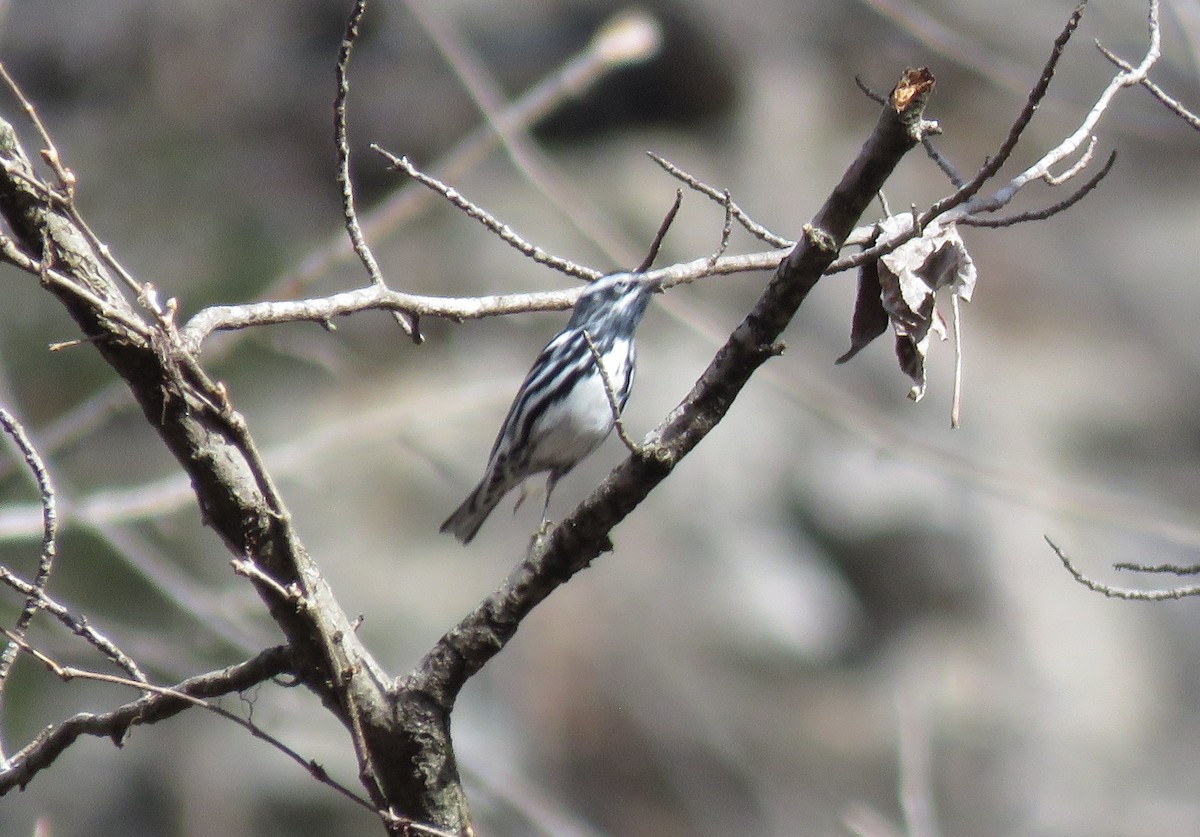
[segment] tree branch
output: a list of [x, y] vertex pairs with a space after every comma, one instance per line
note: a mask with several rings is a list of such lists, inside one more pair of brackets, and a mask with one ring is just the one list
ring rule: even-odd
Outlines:
[[1200, 586], [1195, 585], [1163, 590], [1141, 590], [1112, 586], [1089, 577], [1078, 568], [1062, 548], [1047, 536], [1043, 537], [1060, 560], [1065, 568], [1077, 582], [1091, 590], [1102, 594], [1107, 597], [1133, 601], [1149, 601], [1153, 602], [1173, 600], [1200, 595]]
[[[39, 609], [57, 552], [57, 508], [56, 495], [45, 464], [21, 423], [6, 410], [0, 407], [0, 427], [9, 436], [20, 451], [30, 471], [34, 476], [39, 490], [43, 524], [42, 545], [37, 571], [26, 595], [26, 600], [13, 629], [17, 637], [23, 638], [28, 628]], [[4, 694], [10, 672], [19, 650], [16, 642], [10, 642], [0, 656], [0, 698]]]
[[924, 127], [923, 110], [934, 83], [926, 70], [910, 70], [902, 77], [865, 145], [795, 246], [778, 265], [775, 276], [749, 314], [735, 330], [683, 402], [649, 435], [640, 455], [629, 457], [569, 516], [534, 544], [530, 553], [503, 584], [436, 644], [417, 669], [401, 681], [394, 693], [400, 705], [418, 704], [445, 722], [463, 683], [504, 647], [524, 617], [550, 593], [610, 547], [609, 534], [722, 419], [744, 385], [766, 360], [783, 350], [777, 340], [901, 158], [920, 141]]
[[[44, 729], [32, 742], [11, 757], [8, 767], [0, 772], [0, 796], [16, 788], [23, 789], [36, 774], [48, 767], [81, 736], [107, 737], [119, 746], [133, 725], [155, 723], [175, 715], [204, 699], [243, 691], [257, 684], [293, 670], [290, 652], [285, 646], [265, 650], [251, 659], [228, 668], [191, 677], [168, 689], [149, 687], [144, 681], [123, 681], [137, 688], [155, 688], [137, 700], [101, 714], [81, 713]], [[245, 720], [233, 715], [234, 720], [250, 728], [254, 735], [281, 747], [279, 743]], [[232, 714], [206, 703], [209, 711], [218, 711], [227, 717]], [[289, 755], [307, 767], [307, 762], [285, 748]]]
[[[356, 0], [347, 21], [336, 64], [337, 93], [334, 102], [335, 146], [337, 150], [337, 181], [339, 186], [345, 226], [352, 246], [367, 272], [373, 285], [380, 288], [386, 287], [379, 265], [363, 234], [356, 209], [350, 165], [350, 151], [347, 128], [346, 108], [349, 91], [349, 62], [359, 34], [359, 27], [366, 8], [366, 0]], [[418, 320], [399, 311], [392, 311], [393, 316], [400, 327], [417, 344], [423, 342]]]
[[[298, 676], [353, 733], [364, 776], [371, 772], [367, 746], [382, 754], [391, 752], [396, 738], [393, 714], [386, 691], [390, 681], [362, 644], [317, 567], [303, 547], [240, 415], [234, 409], [223, 386], [209, 379], [173, 327], [171, 305], [153, 309], [154, 323], [146, 323], [124, 296], [119, 281], [61, 203], [46, 197], [47, 190], [29, 186], [38, 179], [10, 124], [0, 121], [0, 211], [14, 236], [12, 249], [22, 258], [38, 263], [44, 275], [58, 274], [46, 285], [77, 323], [89, 341], [129, 387], [144, 414], [189, 477], [206, 521], [221, 537], [235, 557], [248, 559], [280, 585], [298, 590], [296, 601], [280, 601], [271, 586], [256, 582], [261, 598], [289, 642]], [[384, 790], [372, 801], [383, 810], [387, 800], [400, 798], [399, 786], [412, 783], [409, 762], [393, 763], [378, 784]]]
[[[291, 322], [325, 323], [335, 318], [375, 310], [400, 310], [422, 317], [436, 317], [459, 321], [523, 313], [568, 310], [574, 305], [583, 286], [563, 290], [470, 297], [439, 297], [410, 294], [375, 286], [370, 286], [319, 298], [212, 306], [197, 312], [180, 330], [181, 349], [192, 354], [198, 353], [206, 339], [215, 331], [230, 331]], [[665, 288], [711, 276], [775, 269], [788, 250], [775, 250], [748, 254], [699, 259], [647, 272], [649, 276], [661, 278]], [[592, 279], [602, 274], [598, 271], [579, 267]]]

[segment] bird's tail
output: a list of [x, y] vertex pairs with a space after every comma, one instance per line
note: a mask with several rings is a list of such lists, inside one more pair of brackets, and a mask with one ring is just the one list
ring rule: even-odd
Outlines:
[[492, 483], [496, 482], [485, 477], [457, 509], [442, 524], [439, 531], [443, 533], [451, 533], [464, 545], [472, 540], [482, 525], [506, 492], [498, 489], [502, 487]]

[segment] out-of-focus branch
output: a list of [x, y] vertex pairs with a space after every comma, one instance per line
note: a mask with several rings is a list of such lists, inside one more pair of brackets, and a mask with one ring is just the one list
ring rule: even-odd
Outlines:
[[[405, 0], [405, 4], [441, 53], [491, 128], [508, 158], [521, 175], [538, 193], [547, 205], [555, 210], [583, 240], [593, 242], [613, 264], [632, 264], [633, 246], [622, 231], [593, 206], [587, 194], [572, 183], [569, 174], [562, 171], [528, 136], [528, 126], [507, 125], [501, 117], [506, 109], [506, 97], [482, 61], [451, 20], [445, 4], [418, 0]], [[647, 60], [656, 54], [663, 40], [657, 22], [643, 12], [631, 11], [615, 18], [604, 28], [627, 31], [632, 37], [626, 48], [636, 49], [637, 60]]]
[[[646, 60], [656, 52], [661, 38], [657, 21], [643, 12], [632, 10], [617, 14], [598, 29], [592, 40], [582, 49], [499, 112], [490, 115], [492, 122], [478, 127], [440, 159], [433, 173], [443, 180], [458, 181], [501, 142], [501, 137], [537, 124], [567, 100], [583, 95], [605, 76], [622, 67]], [[431, 199], [430, 193], [412, 188], [401, 188], [379, 205], [363, 213], [361, 223], [366, 240], [379, 241], [420, 211]], [[297, 270], [279, 279], [266, 295], [278, 296], [287, 291], [308, 286], [340, 259], [353, 253], [345, 235], [338, 235], [311, 253]]]

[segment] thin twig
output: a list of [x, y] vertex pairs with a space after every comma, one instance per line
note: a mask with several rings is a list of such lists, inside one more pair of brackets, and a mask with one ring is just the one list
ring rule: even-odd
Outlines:
[[[1054, 42], [1050, 55], [1038, 80], [1030, 91], [1023, 106], [995, 155], [987, 160], [972, 179], [954, 193], [935, 202], [921, 216], [918, 222], [905, 232], [853, 255], [836, 260], [827, 268], [826, 275], [847, 270], [887, 254], [918, 235], [918, 231], [925, 228], [936, 218], [971, 201], [1007, 161], [1045, 96], [1066, 46], [1079, 25], [1087, 0], [1083, 0], [1077, 6]], [[1001, 193], [1008, 196], [991, 211], [1007, 202], [1025, 181], [1018, 177], [990, 199], [990, 203], [998, 203]], [[1042, 165], [1048, 167], [1052, 158], [1056, 163], [1066, 151], [1069, 139], [1028, 170], [1025, 174]], [[1041, 177], [1043, 172], [1039, 169], [1037, 177]]]
[[205, 709], [244, 728], [257, 738], [264, 741], [304, 768], [313, 777], [369, 811], [377, 812], [375, 806], [332, 778], [317, 762], [303, 757], [293, 749], [249, 720], [204, 699], [247, 689], [290, 670], [291, 657], [286, 645], [268, 649], [252, 659], [226, 669], [190, 678], [172, 687], [164, 687], [120, 677], [61, 665], [5, 629], [10, 639], [19, 643], [24, 651], [39, 661], [51, 672], [66, 682], [77, 679], [127, 686], [147, 693], [137, 700], [100, 715], [83, 713], [45, 730], [34, 741], [15, 756], [11, 767], [0, 774], [0, 794], [18, 782], [22, 787], [37, 772], [47, 766], [80, 735], [108, 736], [119, 742], [132, 724], [155, 722], [173, 716], [189, 705]]
[[888, 103], [886, 97], [876, 92], [868, 86], [861, 76], [856, 74], [854, 78], [855, 83], [859, 90], [868, 98], [880, 106], [884, 106]]
[[664, 238], [675, 218], [682, 202], [682, 191], [677, 189], [673, 204], [660, 225], [651, 244], [647, 255], [641, 264], [635, 269], [635, 273], [644, 273], [650, 269], [657, 257]]
[[0, 583], [5, 584], [25, 596], [37, 596], [38, 607], [53, 616], [73, 633], [88, 642], [107, 658], [127, 673], [135, 680], [142, 683], [149, 682], [136, 663], [110, 640], [94, 628], [85, 616], [73, 616], [67, 608], [13, 573], [6, 567], [0, 564]]
[[1011, 179], [1005, 186], [986, 198], [977, 198], [958, 210], [959, 214], [994, 211], [1007, 204], [1017, 192], [1034, 180], [1043, 179], [1045, 175], [1075, 152], [1095, 134], [1096, 127], [1115, 97], [1121, 90], [1140, 84], [1161, 55], [1161, 29], [1159, 23], [1159, 0], [1150, 0], [1148, 18], [1149, 44], [1141, 63], [1129, 71], [1124, 71], [1114, 76], [1074, 132], [1045, 154], [1032, 165]]
[[1078, 189], [1067, 198], [1043, 209], [1024, 212], [998, 219], [994, 219], [977, 216], [968, 216], [957, 221], [960, 225], [984, 228], [1003, 228], [1026, 222], [1044, 220], [1068, 209], [1096, 188], [1099, 184], [1110, 172], [1116, 160], [1117, 153], [1114, 149], [1109, 156], [1104, 166]]
[[1028, 94], [1025, 104], [1012, 124], [1006, 137], [993, 157], [986, 161], [974, 177], [954, 194], [937, 202], [926, 211], [920, 226], [924, 227], [940, 214], [969, 200], [993, 177], [1008, 160], [1045, 96], [1066, 46], [1079, 25], [1087, 0], [1081, 0], [1054, 42], [1050, 55], [1038, 80]]
[[1043, 536], [1069, 573], [1082, 585], [1107, 597], [1133, 601], [1148, 601], [1152, 602], [1173, 600], [1200, 595], [1200, 586], [1192, 586], [1161, 590], [1153, 590], [1149, 591], [1111, 586], [1093, 579], [1082, 573], [1062, 549], [1047, 536]]
[[1087, 147], [1078, 160], [1061, 174], [1055, 176], [1051, 171], [1046, 171], [1042, 178], [1049, 186], [1058, 186], [1072, 179], [1090, 164], [1094, 156], [1094, 153], [1098, 140], [1094, 134], [1090, 139]]
[[[10, 631], [3, 629], [3, 633], [12, 641], [19, 643], [23, 650], [39, 661], [53, 674], [66, 682], [77, 679], [125, 686], [163, 697], [171, 698], [212, 712], [245, 728], [256, 737], [268, 742], [310, 771], [319, 780], [332, 782], [320, 767], [314, 762], [303, 759], [300, 755], [250, 721], [190, 693], [178, 687], [163, 687], [114, 675], [61, 665], [47, 655], [30, 646], [24, 639], [17, 637]], [[331, 785], [351, 798], [370, 808], [369, 803], [335, 782]], [[284, 647], [280, 646], [263, 653], [274, 656], [285, 654]], [[262, 676], [250, 686], [276, 675]], [[286, 672], [281, 668], [276, 674]], [[211, 674], [202, 677], [212, 678]]]
[[[1200, 131], [1200, 117], [1184, 106], [1147, 77], [1141, 79], [1140, 84], [1161, 103], [1178, 116], [1194, 129]], [[1133, 71], [1134, 67], [1097, 41], [1096, 46], [1101, 53], [1110, 61], [1125, 71]]]
[[[471, 297], [440, 297], [416, 295], [369, 286], [318, 298], [208, 307], [196, 313], [180, 331], [184, 350], [195, 353], [213, 331], [232, 331], [288, 322], [327, 322], [339, 317], [371, 310], [410, 310], [424, 317], [437, 317], [459, 321], [537, 311], [559, 311], [571, 309], [583, 287], [552, 291]], [[787, 249], [721, 257], [715, 265], [706, 257], [651, 271], [647, 274], [661, 279], [664, 288], [712, 276], [776, 269]], [[587, 268], [574, 267], [575, 272], [592, 280], [603, 274]]]
[[603, 362], [602, 357], [590, 334], [584, 329], [583, 336], [588, 347], [601, 378], [614, 420], [614, 426], [619, 438], [629, 451], [636, 456], [641, 456], [641, 448], [628, 435], [624, 426], [621, 414], [622, 413], [611, 378]]
[[[662, 38], [659, 23], [647, 13], [635, 10], [619, 13], [599, 27], [593, 38], [584, 48], [553, 70], [499, 112], [491, 115], [493, 121], [479, 126], [442, 157], [436, 167], [436, 175], [444, 181], [462, 180], [499, 143], [502, 136], [525, 130], [541, 121], [565, 103], [583, 95], [605, 76], [624, 66], [646, 60], [658, 50]], [[364, 212], [361, 219], [366, 237], [376, 241], [382, 240], [429, 203], [433, 193], [406, 184], [396, 190], [379, 205]], [[266, 293], [266, 297], [277, 297], [310, 285], [339, 259], [350, 254], [347, 236], [342, 232], [312, 251], [298, 268], [277, 279]]]
[[[40, 455], [28, 436], [22, 424], [5, 409], [0, 408], [0, 425], [19, 451], [35, 480], [39, 491], [43, 525], [42, 546], [34, 581], [12, 630], [14, 636], [24, 638], [39, 609], [40, 599], [49, 581], [57, 548], [57, 516], [56, 495], [46, 467]], [[11, 672], [20, 651], [20, 644], [9, 640], [0, 656], [0, 703], [3, 699]], [[0, 740], [0, 768], [6, 768], [9, 763]]]
[[[34, 617], [40, 608], [40, 602], [49, 580], [57, 550], [57, 504], [55, 491], [45, 464], [21, 423], [5, 409], [0, 406], [0, 427], [16, 444], [38, 485], [42, 510], [43, 526], [42, 547], [37, 570], [25, 603], [13, 629], [15, 635], [23, 638]], [[10, 642], [0, 656], [0, 694], [3, 691], [19, 650], [15, 643]]]
[[[353, 248], [365, 268], [372, 283], [380, 287], [386, 287], [379, 265], [365, 238], [357, 215], [350, 163], [350, 151], [347, 126], [347, 103], [349, 92], [348, 68], [354, 45], [359, 35], [361, 21], [366, 9], [366, 0], [356, 0], [347, 21], [336, 64], [336, 76], [337, 90], [334, 103], [334, 136], [337, 153], [337, 182], [339, 186], [345, 227]], [[423, 342], [418, 319], [393, 310], [392, 315], [403, 331], [417, 344]]]
[[726, 190], [718, 189], [703, 182], [658, 154], [647, 152], [648, 156], [669, 174], [684, 183], [690, 188], [727, 207], [737, 221], [752, 235], [775, 248], [789, 248], [794, 246], [794, 242], [775, 234], [753, 221], [737, 204], [727, 200]]
[[1192, 565], [1186, 566], [1167, 563], [1163, 564], [1146, 565], [1134, 562], [1119, 562], [1113, 565], [1114, 569], [1155, 574], [1194, 575], [1200, 575], [1200, 565]]
[[258, 567], [251, 558], [236, 559], [229, 561], [236, 575], [242, 576], [269, 588], [277, 594], [282, 602], [296, 606], [303, 600], [300, 591], [295, 586], [285, 587]]
[[947, 177], [956, 189], [964, 186], [965, 182], [961, 175], [945, 156], [933, 144], [932, 136], [923, 136], [921, 142], [927, 154]]
[[99, 296], [91, 290], [38, 258], [34, 258], [21, 250], [11, 238], [0, 234], [0, 261], [6, 261], [16, 267], [36, 277], [44, 283], [67, 290], [89, 304], [106, 318], [115, 324], [119, 324], [127, 330], [130, 339], [150, 340], [151, 333], [144, 322]]
[[76, 201], [77, 176], [66, 165], [36, 109], [4, 66], [0, 62], [0, 78], [16, 99], [38, 133], [44, 145], [41, 155], [56, 177], [61, 191], [55, 191], [27, 173], [9, 170], [42, 193], [56, 206], [62, 208], [75, 226], [83, 235], [103, 263], [117, 275], [120, 280], [136, 294], [140, 294], [141, 287], [131, 274], [113, 256], [110, 249], [91, 228], [80, 213]]
[[[447, 13], [448, 4], [417, 0], [404, 0], [406, 6], [432, 40], [471, 99], [497, 136], [503, 150], [517, 171], [582, 238], [595, 244], [613, 264], [630, 264], [635, 257], [636, 247], [620, 226], [612, 223], [595, 205], [589, 194], [572, 183], [572, 178], [531, 140], [525, 129], [501, 124], [500, 117], [508, 106], [507, 97], [492, 73]], [[645, 57], [650, 58], [662, 40], [657, 38], [644, 40], [641, 46], [651, 50]]]
[[726, 188], [723, 192], [724, 198], [724, 218], [719, 246], [709, 257], [707, 261], [710, 266], [715, 266], [727, 250], [732, 235], [733, 213], [733, 206], [731, 192]]
[[465, 197], [455, 189], [416, 168], [406, 157], [397, 157], [374, 143], [371, 148], [388, 162], [393, 170], [402, 171], [429, 189], [440, 194], [450, 203], [478, 222], [516, 250], [532, 260], [568, 275], [591, 281], [601, 277], [602, 273], [548, 253], [541, 248], [526, 241], [514, 232], [511, 228]]
[[[990, 159], [970, 182], [954, 193], [934, 203], [921, 216], [921, 228], [939, 216], [945, 215], [943, 222], [987, 226], [975, 219], [979, 213], [995, 211], [1007, 205], [1019, 190], [1034, 180], [1039, 180], [1092, 136], [1096, 125], [1119, 90], [1138, 84], [1157, 60], [1161, 51], [1161, 33], [1158, 21], [1158, 0], [1150, 0], [1149, 26], [1150, 44], [1141, 64], [1113, 78], [1075, 132], [994, 193], [984, 198], [975, 197], [985, 182], [992, 177], [1009, 157], [1044, 97], [1066, 45], [1077, 28], [1087, 0], [1078, 5], [1057, 38], [1039, 79], [1028, 95], [1025, 105], [1010, 129], [996, 156]], [[917, 235], [914, 228], [857, 253], [837, 260], [830, 265], [827, 274], [848, 270], [893, 251]]]
[[24, 112], [37, 131], [44, 146], [42, 156], [57, 178], [66, 200], [72, 199], [76, 182], [74, 174], [65, 166], [54, 142], [35, 108], [9, 73], [4, 65], [0, 61], [0, 79], [13, 95]]

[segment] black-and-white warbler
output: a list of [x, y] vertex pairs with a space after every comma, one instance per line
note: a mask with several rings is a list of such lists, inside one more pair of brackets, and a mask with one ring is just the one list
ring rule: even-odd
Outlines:
[[[549, 471], [543, 517], [557, 481], [599, 446], [615, 427], [614, 414], [605, 385], [594, 358], [601, 357], [618, 407], [623, 408], [629, 396], [635, 373], [634, 333], [648, 306], [650, 294], [661, 285], [639, 273], [614, 273], [594, 281], [580, 294], [567, 325], [541, 351], [517, 393], [492, 449], [483, 478], [457, 510], [441, 526], [440, 532], [451, 532], [464, 544], [471, 540], [499, 501], [514, 487], [533, 474]], [[597, 353], [587, 345], [589, 337]]]

